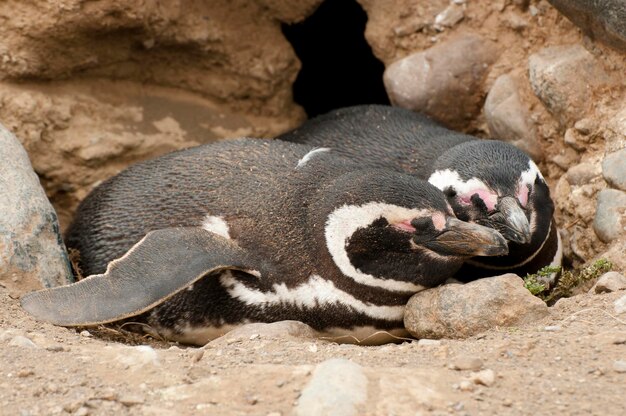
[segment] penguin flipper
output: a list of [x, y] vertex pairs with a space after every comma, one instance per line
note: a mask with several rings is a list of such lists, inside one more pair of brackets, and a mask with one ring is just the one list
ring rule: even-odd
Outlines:
[[105, 273], [88, 277], [74, 284], [37, 291], [24, 295], [21, 299], [22, 308], [38, 319], [62, 326], [81, 326], [102, 324], [116, 321], [140, 314], [164, 302], [174, 295], [210, 273], [221, 270], [234, 269], [246, 271], [259, 270], [261, 263], [234, 242], [201, 228], [191, 227], [181, 227], [151, 231], [122, 257], [110, 262]]

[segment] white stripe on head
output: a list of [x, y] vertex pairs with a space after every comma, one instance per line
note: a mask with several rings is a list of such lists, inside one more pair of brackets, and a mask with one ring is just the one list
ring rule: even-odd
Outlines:
[[390, 279], [381, 279], [357, 270], [350, 261], [346, 249], [347, 240], [359, 229], [366, 227], [381, 217], [386, 219], [390, 224], [399, 223], [407, 219], [431, 215], [432, 211], [425, 209], [411, 209], [383, 203], [373, 202], [361, 206], [345, 205], [335, 210], [328, 216], [325, 227], [325, 237], [328, 250], [337, 266], [343, 274], [353, 279], [355, 282], [369, 286], [378, 287], [391, 291], [410, 292], [417, 292], [425, 287], [410, 282]]
[[373, 318], [394, 321], [402, 321], [404, 312], [404, 305], [392, 306], [380, 306], [364, 302], [337, 288], [332, 281], [323, 279], [318, 275], [311, 275], [307, 281], [289, 289], [285, 283], [274, 284], [271, 291], [265, 292], [248, 287], [233, 277], [231, 273], [223, 273], [220, 277], [220, 281], [231, 296], [248, 305], [264, 308], [274, 306], [288, 305], [303, 309], [323, 308], [324, 306], [341, 305], [352, 309]]
[[470, 199], [473, 194], [478, 194], [489, 210], [493, 210], [497, 202], [498, 194], [493, 190], [484, 182], [476, 178], [472, 178], [466, 181], [462, 180], [458, 172], [449, 169], [439, 170], [432, 173], [427, 181], [442, 191], [450, 187], [457, 193], [459, 202], [465, 205], [471, 204]]
[[218, 216], [207, 215], [203, 221], [201, 227], [207, 231], [214, 233], [227, 239], [231, 239], [229, 232], [229, 227], [225, 220], [222, 217]]
[[313, 150], [312, 150], [306, 154], [299, 160], [297, 164], [296, 169], [300, 168], [303, 166], [315, 155], [322, 152], [326, 152], [332, 150], [329, 148], [317, 148]]

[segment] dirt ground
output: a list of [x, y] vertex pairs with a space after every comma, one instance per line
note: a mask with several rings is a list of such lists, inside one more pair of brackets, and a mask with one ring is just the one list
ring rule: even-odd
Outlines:
[[[367, 401], [358, 414], [469, 415], [489, 414], [508, 415], [562, 414], [575, 415], [623, 415], [626, 374], [616, 361], [626, 361], [626, 316], [614, 314], [614, 301], [626, 295], [624, 291], [600, 295], [584, 294], [559, 301], [547, 319], [525, 327], [495, 329], [466, 340], [442, 340], [439, 345], [420, 345], [417, 341], [372, 347], [338, 344], [322, 340], [266, 336], [262, 332], [243, 338], [223, 336], [201, 349], [120, 334], [110, 329], [84, 330], [67, 329], [37, 322], [25, 314], [4, 288], [0, 288], [0, 414], [5, 415], [51, 415], [56, 414], [93, 415], [189, 415], [193, 414], [250, 415], [287, 415], [292, 414], [316, 364], [331, 358], [344, 358], [363, 366], [368, 379]], [[470, 358], [480, 358], [484, 368], [495, 372], [495, 382], [490, 387], [465, 382], [472, 371], [449, 368]]]

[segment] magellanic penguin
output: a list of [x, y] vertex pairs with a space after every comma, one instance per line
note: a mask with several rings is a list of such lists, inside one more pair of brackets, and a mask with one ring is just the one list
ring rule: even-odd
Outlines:
[[[362, 167], [375, 167], [408, 173], [427, 180], [444, 192], [458, 219], [496, 228], [509, 242], [509, 255], [497, 257], [478, 257], [468, 260], [457, 276], [461, 281], [510, 272], [523, 276], [536, 272], [543, 267], [561, 265], [562, 253], [560, 237], [553, 218], [554, 207], [547, 184], [535, 163], [522, 151], [507, 143], [494, 140], [483, 140], [447, 129], [426, 116], [402, 108], [377, 105], [366, 105], [339, 109], [308, 121], [295, 130], [278, 137], [284, 141], [327, 147], [351, 159]], [[554, 284], [554, 274], [545, 281], [549, 285]]]
[[349, 163], [329, 151], [290, 143], [255, 139], [238, 139], [182, 150], [131, 167], [100, 185], [82, 202], [66, 237], [67, 246], [80, 252], [80, 268], [88, 277], [72, 285], [31, 293], [22, 298], [22, 306], [37, 318], [64, 326], [86, 326], [129, 319], [146, 324], [163, 338], [200, 345], [241, 323], [297, 320], [307, 323], [324, 336], [355, 335], [359, 340], [383, 330], [395, 336], [403, 335], [403, 309], [412, 293], [440, 284], [453, 275], [468, 257], [479, 255], [499, 255], [508, 252], [506, 241], [496, 230], [456, 219], [443, 194], [436, 187], [409, 175], [371, 169], [359, 171], [345, 166]]

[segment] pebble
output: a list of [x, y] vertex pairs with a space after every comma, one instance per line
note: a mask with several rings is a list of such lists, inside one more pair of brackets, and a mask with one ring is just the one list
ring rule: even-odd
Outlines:
[[537, 137], [536, 130], [530, 121], [530, 116], [526, 106], [522, 104], [516, 79], [508, 74], [504, 74], [496, 79], [485, 100], [484, 111], [491, 137], [497, 139], [509, 142], [527, 153], [536, 161], [542, 161], [543, 153]]
[[598, 193], [596, 211], [593, 223], [593, 227], [596, 234], [601, 241], [608, 243], [616, 239], [626, 231], [626, 215], [625, 211], [626, 203], [626, 193], [618, 190], [610, 189], [604, 189]]
[[470, 380], [475, 384], [479, 384], [488, 387], [492, 386], [495, 382], [495, 374], [493, 370], [489, 369], [486, 369], [481, 371], [472, 373], [470, 375]]
[[462, 380], [458, 385], [459, 390], [462, 391], [469, 392], [474, 391], [475, 387], [474, 388], [474, 383], [468, 380]]
[[312, 377], [303, 390], [297, 402], [294, 413], [299, 416], [328, 415], [343, 415], [347, 416], [363, 414], [363, 410], [359, 405], [365, 403], [367, 396], [367, 378], [361, 366], [346, 359], [335, 358], [322, 362], [315, 367]]
[[624, 360], [618, 360], [613, 363], [613, 370], [618, 373], [626, 373], [626, 361]]
[[571, 185], [580, 186], [590, 183], [593, 179], [599, 177], [601, 174], [600, 166], [596, 164], [592, 163], [581, 163], [571, 167], [567, 170], [566, 177], [568, 181]]
[[426, 50], [412, 54], [394, 62], [387, 67], [384, 74], [384, 84], [392, 104], [413, 110], [423, 112], [451, 127], [462, 127], [472, 118], [480, 112], [483, 92], [482, 85], [485, 77], [498, 55], [498, 51], [494, 43], [475, 34], [457, 35]]
[[461, 356], [456, 358], [453, 362], [448, 365], [449, 369], [460, 371], [466, 370], [477, 371], [481, 369], [484, 364], [482, 360], [478, 358], [474, 357], [465, 356]]
[[626, 191], [626, 148], [606, 155], [602, 164], [602, 172], [605, 179], [612, 187], [625, 191]]
[[51, 287], [69, 283], [73, 280], [72, 274], [67, 254], [61, 239], [57, 217], [33, 169], [28, 156], [21, 144], [11, 133], [0, 124], [0, 178], [2, 178], [2, 198], [0, 198], [0, 259], [0, 282], [12, 292], [20, 294], [43, 287]]
[[618, 272], [612, 271], [602, 274], [592, 289], [593, 293], [604, 293], [613, 292], [621, 290], [626, 290], [626, 276]]
[[551, 4], [576, 25], [582, 29], [591, 39], [597, 39], [608, 45], [626, 52], [626, 8], [623, 0], [604, 0], [600, 1], [582, 0], [548, 0]]
[[531, 86], [535, 94], [544, 104], [551, 113], [564, 125], [573, 124], [592, 104], [593, 100], [590, 100], [590, 94], [594, 89], [611, 84], [611, 80], [595, 57], [580, 44], [546, 47], [529, 57], [529, 74]]
[[549, 313], [547, 305], [524, 288], [522, 279], [513, 273], [481, 279], [462, 285], [444, 285], [419, 292], [410, 299], [405, 309], [404, 322], [406, 328], [414, 337], [435, 339], [448, 338], [466, 338], [496, 327], [517, 326], [543, 318]]
[[14, 346], [24, 348], [37, 348], [37, 346], [33, 341], [26, 337], [24, 336], [18, 335], [11, 339], [9, 343], [10, 346]]
[[118, 361], [130, 367], [141, 367], [149, 364], [154, 365], [159, 365], [159, 361], [157, 352], [152, 347], [145, 345], [129, 347], [121, 347], [117, 357]]
[[85, 330], [84, 330], [80, 332], [80, 336], [85, 337], [92, 337], [92, 335], [89, 331]]
[[562, 330], [561, 326], [545, 326], [544, 329], [544, 331], [549, 332], [557, 332]]
[[614, 310], [616, 314], [621, 314], [626, 312], [626, 295], [625, 295], [615, 301], [614, 304]]
[[445, 29], [443, 28], [448, 28], [452, 27], [461, 21], [464, 17], [464, 10], [463, 6], [453, 3], [451, 3], [441, 12], [435, 17], [434, 26], [435, 29], [441, 31]]

